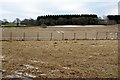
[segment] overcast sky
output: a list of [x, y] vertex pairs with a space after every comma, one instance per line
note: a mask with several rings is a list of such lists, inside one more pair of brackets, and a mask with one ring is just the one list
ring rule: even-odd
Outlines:
[[0, 20], [7, 19], [7, 20], [12, 21], [16, 18], [20, 18], [22, 20], [26, 18], [31, 18], [36, 19], [37, 17], [38, 16], [52, 14], [52, 15], [55, 14], [55, 15], [62, 14], [97, 14], [97, 15], [102, 17], [103, 15], [107, 15], [111, 14], [113, 15], [118, 14], [118, 1], [120, 0], [0, 0]]

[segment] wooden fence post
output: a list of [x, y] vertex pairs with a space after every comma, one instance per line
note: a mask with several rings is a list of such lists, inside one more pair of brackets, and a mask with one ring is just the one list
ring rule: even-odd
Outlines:
[[10, 40], [12, 40], [12, 32], [10, 32]]
[[23, 34], [23, 41], [25, 41], [25, 31]]
[[98, 31], [96, 34], [96, 41], [98, 38]]
[[39, 42], [39, 32], [37, 32], [37, 39]]
[[119, 35], [120, 37], [119, 32], [116, 32], [117, 36], [117, 38], [115, 39], [119, 40]]
[[108, 32], [106, 32], [106, 39], [108, 39]]
[[87, 33], [85, 31], [85, 39], [87, 39]]
[[74, 41], [76, 38], [76, 33], [74, 33]]
[[64, 40], [64, 33], [62, 33], [62, 40]]
[[52, 40], [53, 36], [52, 31], [51, 33], [51, 39], [49, 40]]

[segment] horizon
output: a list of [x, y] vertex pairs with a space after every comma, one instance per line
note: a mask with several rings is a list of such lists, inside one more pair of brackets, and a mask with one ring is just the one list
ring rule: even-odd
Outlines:
[[[111, 15], [118, 15], [118, 1], [120, 0], [113, 0], [109, 1], [105, 0], [101, 0], [101, 2], [99, 2], [96, 0], [92, 0], [89, 2], [85, 0], [83, 1], [84, 0], [80, 1], [78, 0], [70, 1], [66, 0], [62, 1], [58, 0], [59, 1], [51, 0], [52, 1], [46, 0], [34, 0], [28, 1], [30, 0], [25, 0], [24, 3], [20, 0], [11, 0], [13, 1], [7, 0], [3, 0], [5, 1], [0, 1], [1, 5], [0, 6], [1, 6], [0, 11], [0, 20], [6, 19], [10, 22], [14, 21], [17, 17], [18, 18], [21, 20], [26, 19], [31, 19], [29, 18], [36, 19], [37, 19], [38, 16], [53, 15], [73, 15], [90, 14], [95, 14], [99, 17], [103, 18], [104, 16]], [[45, 5], [45, 4], [49, 4], [50, 5]]]
[[[46, 15], [48, 14], [44, 15], [38, 16], [35, 18], [25, 18], [21, 20], [20, 18], [19, 18], [21, 21], [26, 19], [30, 19], [37, 20], [38, 17], [44, 17], [51, 16], [55, 16], [68, 15], [97, 15], [98, 18], [101, 19], [105, 19], [105, 17], [109, 16], [107, 15], [103, 15], [102, 17], [98, 15], [96, 14], [52, 14], [48, 15], [50, 14]], [[3, 21], [5, 19], [9, 22], [11, 23], [15, 21], [17, 17], [14, 19], [12, 20], [14, 21], [9, 21], [9, 20], [5, 18], [2, 20], [0, 18], [0, 21]], [[113, 15], [114, 16], [117, 14]], [[119, 15], [118, 13], [117, 15]]]

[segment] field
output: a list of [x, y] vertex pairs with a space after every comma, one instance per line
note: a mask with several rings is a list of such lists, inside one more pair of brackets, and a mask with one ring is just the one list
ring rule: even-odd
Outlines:
[[3, 41], [3, 64], [3, 77], [8, 78], [22, 77], [33, 78], [78, 78], [114, 78], [118, 77], [117, 69], [118, 69], [117, 65], [118, 61], [117, 62], [118, 50], [118, 44], [117, 40], [78, 40], [76, 41], [13, 41], [11, 42], [7, 41]]
[[[61, 40], [65, 39], [69, 40], [76, 39], [107, 39], [105, 38], [110, 39], [117, 39], [117, 36], [118, 26], [116, 25], [112, 26], [107, 26], [91, 27], [84, 27], [86, 26], [80, 27], [74, 27], [76, 28], [68, 27], [58, 27], [60, 28], [56, 27], [58, 28], [54, 27], [44, 28], [37, 27], [17, 28], [3, 28], [2, 31], [3, 29], [2, 34], [2, 39], [5, 40], [11, 40], [9, 39], [16, 40], [24, 40], [22, 39], [29, 40], [51, 40], [49, 39], [57, 40]], [[13, 38], [10, 38], [11, 37]]]
[[[40, 41], [32, 40], [27, 40], [23, 41], [2, 41], [2, 67], [3, 77], [6, 78], [117, 78], [118, 76], [118, 40], [50, 40], [44, 40]], [[27, 28], [3, 28], [3, 33], [2, 37], [5, 37], [11, 35], [8, 33], [12, 32], [15, 33], [11, 36], [20, 36], [20, 32], [30, 33], [29, 34], [29, 36], [33, 35], [37, 32], [44, 32], [44, 34], [40, 36], [45, 37], [47, 33], [56, 32], [57, 36], [62, 31], [65, 33], [70, 32], [67, 36], [69, 35], [71, 38], [70, 33], [86, 31], [85, 32], [93, 31], [104, 32], [108, 31], [109, 32], [114, 32], [118, 31], [118, 26], [114, 25], [116, 26], [93, 27], [69, 28], [37, 28], [33, 27]], [[90, 37], [90, 36], [91, 35], [87, 36]]]

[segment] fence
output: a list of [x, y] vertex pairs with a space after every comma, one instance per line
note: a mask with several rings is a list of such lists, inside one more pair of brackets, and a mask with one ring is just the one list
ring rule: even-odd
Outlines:
[[107, 40], [112, 39], [110, 40], [116, 39], [116, 40], [120, 38], [118, 36], [119, 32], [102, 32], [90, 31], [84, 32], [86, 31], [80, 31], [76, 32], [72, 31], [68, 31], [64, 32], [65, 31], [58, 31], [60, 32], [56, 31], [51, 31], [53, 32], [47, 31], [49, 32], [45, 31], [41, 31], [39, 32], [14, 32], [4, 33], [2, 34], [2, 38], [0, 40], [24, 40], [22, 41], [29, 40], [82, 40], [86, 39], [85, 40], [89, 39], [93, 40], [91, 39], [98, 40], [103, 40], [101, 39]]

